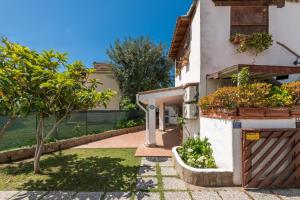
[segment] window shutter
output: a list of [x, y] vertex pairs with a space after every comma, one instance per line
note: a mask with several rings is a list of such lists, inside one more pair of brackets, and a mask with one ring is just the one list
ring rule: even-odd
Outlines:
[[238, 33], [245, 34], [251, 34], [255, 32], [268, 32], [269, 18], [269, 7], [267, 6], [244, 6], [242, 7], [231, 7], [231, 35]]

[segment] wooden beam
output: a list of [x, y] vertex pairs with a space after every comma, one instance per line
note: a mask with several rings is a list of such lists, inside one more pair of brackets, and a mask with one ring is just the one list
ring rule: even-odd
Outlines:
[[281, 8], [285, 6], [285, 0], [213, 0], [216, 6], [264, 6], [275, 5], [279, 8]]

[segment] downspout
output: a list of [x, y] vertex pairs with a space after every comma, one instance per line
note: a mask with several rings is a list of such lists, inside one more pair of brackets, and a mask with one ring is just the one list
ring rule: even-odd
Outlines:
[[147, 109], [141, 104], [140, 103], [139, 98], [139, 94], [136, 94], [136, 102], [139, 107], [146, 113], [146, 130], [150, 129], [149, 128], [148, 125], [149, 127], [149, 113]]

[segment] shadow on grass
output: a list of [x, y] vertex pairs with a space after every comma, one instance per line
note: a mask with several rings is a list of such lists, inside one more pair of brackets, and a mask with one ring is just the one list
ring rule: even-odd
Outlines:
[[99, 157], [89, 157], [81, 158], [74, 154], [68, 155], [56, 154], [41, 161], [41, 166], [44, 174], [36, 176], [32, 176], [33, 162], [22, 163], [15, 165], [9, 165], [3, 168], [2, 169], [5, 174], [12, 176], [22, 176], [29, 177], [18, 189], [31, 191], [36, 190], [53, 190], [76, 191], [131, 191], [135, 188], [138, 169], [138, 166], [130, 166], [122, 164], [123, 158]]

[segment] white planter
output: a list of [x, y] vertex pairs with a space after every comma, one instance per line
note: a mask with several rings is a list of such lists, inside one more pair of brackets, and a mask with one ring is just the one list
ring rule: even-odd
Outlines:
[[193, 185], [200, 186], [218, 187], [225, 186], [233, 186], [233, 172], [227, 169], [215, 168], [202, 169], [198, 168], [194, 168], [185, 164], [180, 157], [177, 152], [178, 145], [177, 147], [173, 147], [172, 151], [173, 163], [176, 170], [180, 177], [186, 182]]

